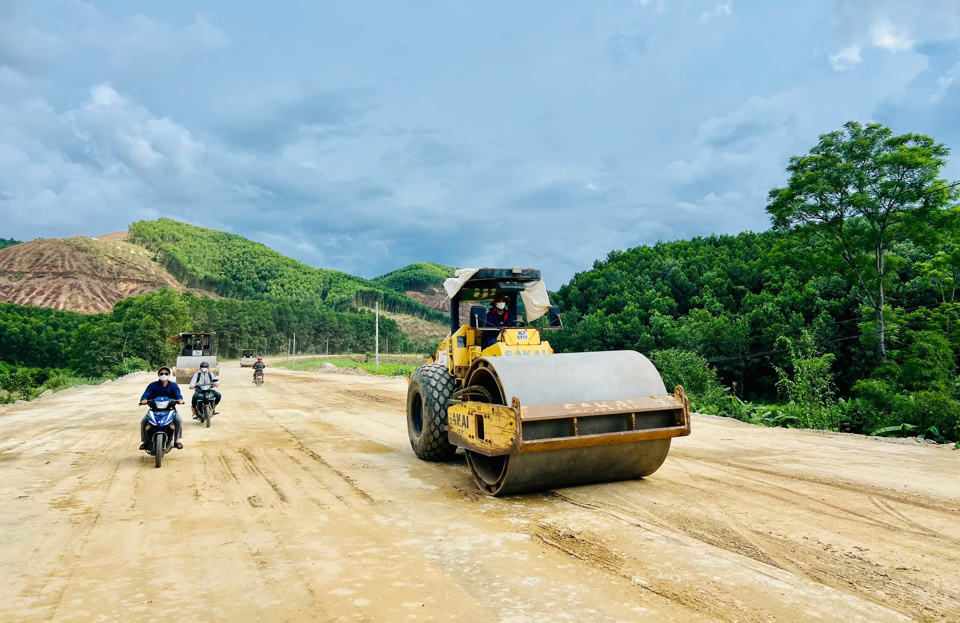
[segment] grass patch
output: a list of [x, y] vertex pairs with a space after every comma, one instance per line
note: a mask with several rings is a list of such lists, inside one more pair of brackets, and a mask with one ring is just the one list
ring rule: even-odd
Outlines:
[[418, 361], [419, 358], [411, 357], [389, 356], [381, 357], [381, 363], [377, 371], [375, 361], [367, 361], [365, 356], [361, 355], [354, 356], [324, 357], [310, 357], [296, 360], [295, 369], [283, 362], [270, 364], [274, 367], [293, 369], [300, 371], [308, 371], [326, 362], [342, 368], [346, 367], [357, 368], [374, 375], [387, 376], [407, 376], [426, 361]]

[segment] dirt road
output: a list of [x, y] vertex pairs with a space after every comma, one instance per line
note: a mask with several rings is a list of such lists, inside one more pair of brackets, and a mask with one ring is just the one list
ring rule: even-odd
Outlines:
[[595, 621], [960, 621], [960, 453], [952, 449], [811, 432], [760, 428], [714, 418], [696, 418], [693, 436], [676, 441], [664, 467], [650, 478], [505, 499], [486, 498], [477, 492], [462, 458], [447, 465], [417, 461], [408, 445], [404, 416], [405, 379], [268, 371], [266, 384], [259, 390], [249, 383], [250, 369], [222, 367], [224, 402], [211, 430], [186, 421], [185, 450], [169, 454], [160, 470], [137, 448], [140, 408], [135, 404], [150, 375], [70, 391], [0, 413], [0, 621], [128, 620], [177, 615], [185, 620], [274, 621], [338, 620]]

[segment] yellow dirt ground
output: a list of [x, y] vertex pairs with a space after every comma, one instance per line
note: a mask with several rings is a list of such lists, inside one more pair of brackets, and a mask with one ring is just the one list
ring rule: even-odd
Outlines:
[[504, 499], [485, 498], [476, 490], [462, 457], [449, 464], [425, 464], [412, 455], [404, 426], [404, 379], [311, 374], [268, 369], [266, 384], [258, 390], [249, 381], [252, 372], [232, 363], [221, 368], [224, 401], [211, 429], [186, 421], [185, 450], [168, 455], [161, 470], [154, 469], [152, 457], [137, 451], [140, 394], [150, 374], [68, 392], [0, 412], [0, 621], [178, 620], [277, 621], [341, 620], [536, 621], [960, 621], [960, 453], [944, 448], [802, 431], [759, 428], [715, 418], [695, 418], [693, 436], [676, 441], [664, 467], [644, 481], [607, 484]]

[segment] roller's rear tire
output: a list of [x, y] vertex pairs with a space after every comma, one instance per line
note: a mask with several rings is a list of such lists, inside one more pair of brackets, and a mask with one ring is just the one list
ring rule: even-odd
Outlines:
[[444, 364], [431, 364], [418, 368], [413, 374], [408, 388], [407, 407], [408, 434], [412, 448], [420, 459], [430, 461], [441, 461], [453, 458], [457, 448], [448, 441], [447, 414], [447, 404], [454, 390], [454, 381]]
[[164, 433], [160, 432], [153, 436], [153, 446], [155, 458], [155, 467], [160, 468], [162, 464], [162, 459], [166, 445], [166, 437]]

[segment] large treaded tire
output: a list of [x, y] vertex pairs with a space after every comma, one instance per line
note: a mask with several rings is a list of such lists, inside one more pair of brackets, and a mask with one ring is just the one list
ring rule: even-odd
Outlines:
[[408, 388], [407, 405], [407, 425], [410, 442], [415, 453], [420, 459], [430, 461], [443, 461], [454, 457], [457, 447], [449, 442], [447, 428], [447, 404], [454, 390], [454, 381], [444, 364], [431, 364], [418, 368], [413, 374]]

